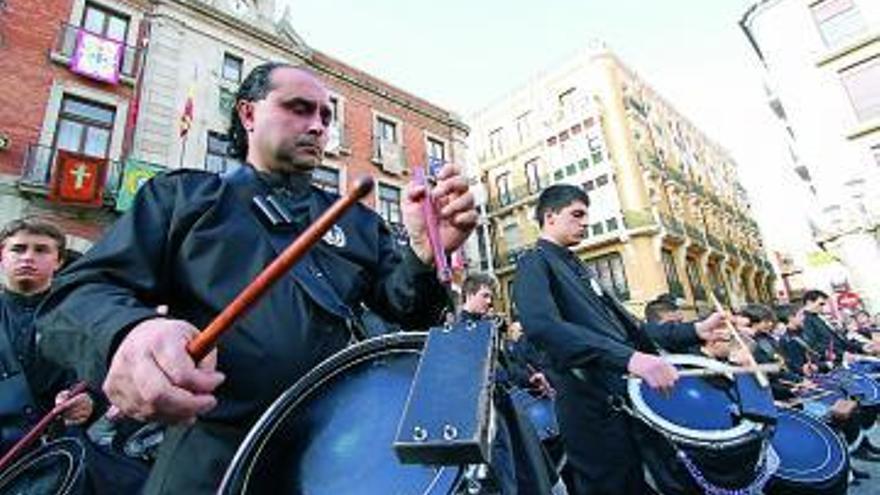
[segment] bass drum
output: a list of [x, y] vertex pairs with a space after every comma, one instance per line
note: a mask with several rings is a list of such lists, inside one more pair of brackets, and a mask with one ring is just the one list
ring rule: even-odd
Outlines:
[[0, 495], [78, 495], [85, 493], [86, 481], [85, 459], [86, 455], [86, 447], [78, 438], [61, 438], [47, 443], [23, 456], [0, 475]]
[[780, 461], [779, 467], [772, 477], [764, 492], [768, 495], [844, 495], [847, 491], [849, 461], [845, 445], [838, 435], [829, 427], [821, 421], [807, 414], [792, 410], [779, 410], [780, 415], [770, 442]]
[[464, 467], [436, 467], [400, 464], [392, 447], [426, 337], [425, 333], [400, 333], [369, 339], [354, 345], [329, 358], [307, 374], [275, 401], [254, 426], [241, 445], [223, 479], [218, 494], [263, 494], [268, 493], [298, 495], [393, 494], [398, 495], [445, 495], [455, 493], [463, 478]]

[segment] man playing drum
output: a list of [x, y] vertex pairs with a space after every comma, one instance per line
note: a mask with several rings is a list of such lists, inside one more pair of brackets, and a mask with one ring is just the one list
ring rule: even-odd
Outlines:
[[[236, 448], [262, 411], [285, 389], [327, 357], [344, 348], [352, 338], [353, 310], [364, 303], [384, 318], [421, 329], [437, 322], [449, 298], [432, 270], [433, 255], [421, 209], [427, 189], [411, 184], [403, 198], [402, 211], [410, 242], [401, 248], [379, 216], [364, 205], [354, 205], [292, 271], [286, 274], [219, 340], [218, 351], [195, 363], [184, 346], [337, 197], [311, 185], [311, 171], [321, 164], [332, 114], [329, 91], [317, 77], [303, 68], [271, 63], [257, 66], [240, 85], [231, 117], [230, 136], [235, 156], [247, 164], [224, 177], [202, 171], [182, 170], [158, 176], [142, 187], [133, 206], [98, 244], [66, 271], [42, 308], [40, 324], [45, 333], [44, 348], [57, 361], [75, 363], [92, 383], [100, 384], [121, 414], [141, 420], [171, 422], [144, 493], [203, 495], [214, 493]], [[461, 246], [478, 219], [466, 181], [453, 165], [440, 169], [432, 195], [439, 209], [440, 244], [449, 252]], [[158, 315], [154, 308], [161, 303], [168, 306], [168, 316]]]
[[587, 213], [589, 201], [585, 192], [573, 185], [554, 185], [544, 190], [537, 201], [536, 218], [541, 228], [541, 236], [534, 248], [521, 257], [518, 263], [514, 289], [514, 297], [526, 335], [549, 354], [552, 361], [551, 380], [557, 388], [557, 412], [561, 433], [570, 465], [573, 469], [571, 492], [578, 495], [642, 495], [649, 492], [644, 482], [641, 457], [632, 430], [632, 419], [612, 409], [610, 400], [627, 395], [624, 374], [628, 372], [642, 378], [653, 388], [670, 389], [678, 379], [676, 369], [655, 354], [658, 344], [671, 350], [695, 345], [701, 340], [711, 340], [722, 337], [726, 317], [719, 312], [698, 323], [639, 324], [604, 288], [600, 287], [573, 250], [582, 241], [588, 224]]

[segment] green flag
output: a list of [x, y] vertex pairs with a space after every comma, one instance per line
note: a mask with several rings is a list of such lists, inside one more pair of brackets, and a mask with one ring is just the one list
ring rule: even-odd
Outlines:
[[149, 163], [135, 159], [128, 159], [126, 162], [122, 180], [116, 200], [116, 211], [123, 212], [130, 208], [137, 192], [141, 185], [157, 174], [166, 170], [166, 168], [159, 165]]

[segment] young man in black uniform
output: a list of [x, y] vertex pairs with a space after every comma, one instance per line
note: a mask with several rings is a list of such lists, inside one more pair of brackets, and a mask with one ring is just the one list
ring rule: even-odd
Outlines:
[[569, 492], [579, 495], [643, 495], [649, 492], [644, 482], [641, 457], [632, 430], [632, 419], [611, 407], [611, 400], [626, 395], [624, 374], [628, 373], [641, 377], [653, 388], [670, 389], [677, 379], [676, 369], [654, 353], [658, 343], [671, 350], [695, 345], [701, 340], [711, 340], [723, 337], [724, 315], [716, 313], [703, 322], [684, 324], [641, 324], [594, 280], [583, 263], [571, 249], [581, 242], [588, 224], [587, 213], [589, 202], [586, 193], [573, 185], [554, 185], [542, 191], [536, 206], [536, 218], [541, 228], [541, 236], [535, 247], [522, 256], [518, 262], [514, 290], [514, 297], [526, 335], [549, 354], [552, 362], [551, 379], [557, 390], [557, 415], [569, 463], [573, 470], [573, 485]]
[[[311, 171], [321, 163], [333, 113], [326, 86], [308, 70], [281, 64], [257, 66], [240, 85], [231, 119], [230, 136], [235, 156], [248, 163], [224, 178], [202, 171], [182, 170], [156, 177], [142, 187], [132, 207], [94, 248], [65, 271], [39, 314], [46, 334], [44, 346], [56, 360], [76, 362], [92, 383], [101, 383], [110, 400], [124, 415], [141, 420], [171, 422], [144, 493], [213, 495], [236, 449], [257, 418], [278, 395], [324, 359], [345, 347], [352, 340], [353, 309], [364, 303], [381, 316], [409, 327], [423, 328], [436, 323], [449, 301], [447, 293], [437, 280], [421, 207], [426, 188], [410, 184], [401, 205], [410, 243], [402, 248], [377, 213], [361, 204], [355, 205], [303, 259], [271, 288], [219, 341], [218, 349], [198, 364], [187, 355], [184, 347], [301, 232], [338, 197], [311, 185]], [[439, 207], [439, 230], [443, 248], [449, 252], [461, 246], [478, 219], [467, 183], [453, 165], [440, 170], [432, 194]], [[167, 304], [168, 316], [156, 315], [155, 306]]]
[[[45, 298], [56, 271], [60, 266], [66, 241], [63, 233], [53, 225], [36, 219], [10, 221], [0, 233], [0, 266], [7, 283], [0, 295], [0, 388], [0, 456], [59, 401], [66, 399], [69, 394], [66, 389], [76, 380], [72, 370], [66, 370], [46, 360], [37, 350], [38, 336], [33, 323], [35, 307]], [[63, 415], [68, 424], [80, 424], [88, 420], [93, 411], [93, 400], [83, 392]]]
[[826, 360], [837, 365], [842, 364], [844, 352], [864, 354], [873, 354], [878, 351], [874, 344], [863, 344], [850, 341], [839, 334], [824, 320], [821, 315], [828, 301], [828, 295], [820, 290], [807, 290], [803, 297], [804, 320], [803, 325], [803, 338], [813, 350], [824, 356]]

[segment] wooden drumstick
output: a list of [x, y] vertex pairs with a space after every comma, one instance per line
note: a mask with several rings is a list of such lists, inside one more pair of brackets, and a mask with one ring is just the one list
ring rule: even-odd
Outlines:
[[187, 351], [196, 362], [202, 360], [215, 346], [220, 336], [262, 295], [279, 279], [315, 244], [319, 241], [322, 237], [348, 209], [368, 194], [373, 188], [374, 183], [372, 177], [364, 176], [356, 180], [354, 188], [335, 202], [299, 236], [237, 296], [198, 336], [188, 343]]
[[431, 186], [425, 172], [422, 168], [416, 167], [414, 179], [417, 185], [422, 185], [425, 189], [425, 196], [422, 202], [422, 211], [429, 242], [433, 252], [438, 278], [442, 283], [447, 284], [451, 282], [452, 274], [440, 236], [439, 229], [439, 223], [437, 209], [431, 196]]
[[[769, 380], [764, 372], [760, 371], [759, 366], [753, 354], [746, 343], [743, 337], [730, 320], [725, 320], [728, 329], [732, 334], [738, 343], [743, 349], [746, 355], [748, 362], [747, 367], [755, 370], [755, 376], [757, 381], [761, 387], [766, 388], [769, 386]], [[724, 309], [713, 292], [710, 289], [709, 295], [717, 311], [724, 313]]]
[[78, 396], [86, 391], [87, 386], [85, 382], [79, 382], [70, 389], [68, 399], [57, 405], [46, 414], [28, 433], [12, 446], [8, 452], [0, 459], [0, 473], [2, 473], [21, 452], [32, 444], [47, 429], [49, 425], [71, 405]]
[[[781, 372], [781, 367], [777, 364], [759, 364], [757, 368], [749, 367], [725, 366], [721, 369], [705, 368], [683, 369], [678, 369], [677, 373], [679, 377], [707, 377], [742, 374], [773, 373]], [[641, 379], [640, 377], [633, 375], [627, 375], [626, 378]]]

